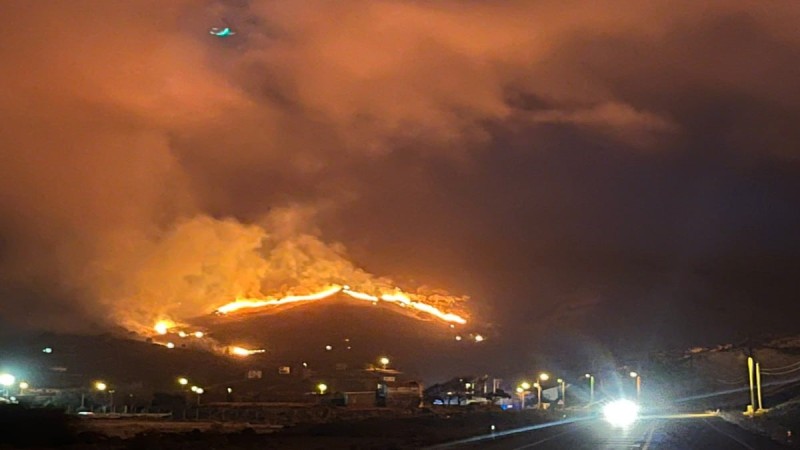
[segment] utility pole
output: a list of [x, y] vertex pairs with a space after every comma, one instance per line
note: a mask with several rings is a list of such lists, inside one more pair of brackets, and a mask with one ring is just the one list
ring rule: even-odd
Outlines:
[[751, 414], [755, 407], [754, 381], [754, 361], [751, 355], [748, 359], [748, 372], [749, 378], [750, 398], [750, 402], [748, 410]]
[[761, 382], [760, 369], [760, 365], [757, 361], [755, 364], [756, 377], [757, 397], [758, 403], [758, 407], [757, 411], [762, 411], [762, 397]]

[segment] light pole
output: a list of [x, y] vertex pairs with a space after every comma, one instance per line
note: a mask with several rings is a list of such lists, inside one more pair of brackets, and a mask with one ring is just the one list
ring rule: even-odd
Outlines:
[[633, 371], [629, 373], [630, 377], [635, 379], [636, 387], [637, 400], [640, 400], [641, 392], [641, 377], [637, 372]]
[[593, 375], [586, 372], [585, 377], [585, 378], [589, 379], [590, 389], [590, 404], [594, 402], [594, 391], [595, 379]]
[[560, 385], [562, 393], [562, 405], [565, 409], [566, 405], [566, 381], [560, 378], [557, 381]]
[[196, 386], [191, 386], [191, 391], [195, 393], [197, 396], [197, 405], [199, 406], [201, 402], [201, 395], [204, 393], [204, 389], [200, 387]]
[[538, 382], [533, 385], [537, 387], [538, 392], [537, 393], [537, 408], [542, 410], [542, 382], [549, 380], [550, 377], [549, 374], [543, 372], [538, 375]]
[[755, 408], [754, 381], [754, 361], [752, 357], [748, 357], [747, 363], [748, 363], [749, 386], [750, 390], [750, 404], [747, 412], [752, 414]]
[[110, 389], [108, 390], [109, 398], [109, 408], [113, 414], [114, 411], [114, 395], [115, 391], [114, 389]]
[[[94, 388], [98, 391], [102, 393], [106, 392], [106, 391], [108, 387], [106, 383], [102, 381], [96, 381], [94, 384]], [[107, 411], [107, 407], [103, 408]]]
[[757, 393], [758, 407], [757, 412], [761, 412], [763, 408], [762, 405], [762, 395], [761, 384], [760, 365], [757, 361], [755, 364], [756, 383]]
[[204, 389], [200, 387], [196, 386], [192, 386], [190, 391], [194, 392], [197, 396], [197, 398], [196, 419], [199, 419], [200, 409], [199, 407], [201, 403], [201, 396], [204, 392]]
[[523, 381], [517, 389], [517, 391], [520, 395], [521, 404], [520, 409], [524, 409], [525, 403], [525, 396], [531, 387], [530, 383]]

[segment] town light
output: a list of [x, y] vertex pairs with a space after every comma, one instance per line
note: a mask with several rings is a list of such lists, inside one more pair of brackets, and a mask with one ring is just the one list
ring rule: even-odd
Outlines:
[[629, 375], [631, 378], [635, 378], [638, 377], [638, 373], [634, 371], [631, 371]]
[[317, 386], [317, 388], [322, 396], [328, 388], [328, 386], [327, 385], [323, 383], [319, 383]]
[[107, 387], [107, 384], [104, 382], [100, 381], [96, 381], [94, 384], [94, 388], [99, 391], [106, 391]]
[[177, 379], [178, 384], [179, 384], [182, 386], [186, 386], [188, 383], [188, 379], [184, 377], [181, 377]]
[[389, 358], [388, 358], [384, 356], [379, 359], [379, 363], [383, 366], [384, 369], [388, 366], [390, 362]]
[[522, 382], [520, 385], [521, 388], [525, 390], [527, 390], [531, 388], [531, 385], [527, 382]]
[[167, 334], [171, 326], [171, 322], [164, 320], [160, 321], [159, 321], [155, 324], [154, 329], [158, 334], [163, 335]]
[[549, 380], [550, 377], [549, 374], [545, 373], [540, 373], [539, 378], [540, 380], [545, 381]]
[[29, 383], [23, 381], [19, 383], [19, 388], [22, 390], [28, 389], [29, 387]]

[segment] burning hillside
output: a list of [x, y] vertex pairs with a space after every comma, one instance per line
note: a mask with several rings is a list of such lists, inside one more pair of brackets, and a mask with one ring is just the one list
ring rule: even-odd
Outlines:
[[323, 243], [316, 231], [307, 229], [309, 220], [301, 211], [294, 209], [273, 213], [260, 224], [245, 224], [231, 219], [220, 220], [201, 215], [182, 222], [172, 229], [150, 237], [115, 246], [102, 265], [96, 265], [92, 284], [99, 298], [108, 299], [104, 309], [114, 323], [144, 336], [163, 335], [168, 330], [189, 335], [197, 331], [188, 326], [192, 318], [213, 314], [233, 315], [249, 311], [279, 311], [289, 304], [314, 306], [316, 302], [340, 293], [358, 301], [393, 305], [397, 311], [422, 320], [436, 319], [444, 324], [465, 324], [467, 320], [464, 307], [466, 296], [453, 296], [444, 291], [423, 287], [413, 290], [401, 290], [393, 280], [371, 274], [350, 262], [342, 244]]

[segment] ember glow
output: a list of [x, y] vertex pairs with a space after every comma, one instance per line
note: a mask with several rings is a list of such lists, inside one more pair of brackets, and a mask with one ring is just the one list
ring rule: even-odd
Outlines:
[[376, 303], [382, 301], [395, 304], [402, 307], [407, 307], [435, 317], [445, 322], [463, 324], [467, 322], [465, 318], [453, 313], [445, 312], [432, 305], [411, 299], [408, 295], [398, 290], [393, 293], [382, 294], [378, 296], [352, 290], [348, 285], [342, 286], [335, 285], [327, 289], [313, 294], [301, 296], [288, 296], [281, 298], [255, 299], [240, 299], [217, 308], [216, 312], [220, 314], [227, 314], [244, 309], [256, 309], [274, 307], [301, 302], [312, 302], [325, 299], [339, 293], [347, 295], [354, 299]]
[[242, 356], [244, 357], [259, 353], [263, 353], [266, 351], [263, 349], [247, 349], [242, 347], [236, 346], [232, 346], [228, 348], [229, 353], [236, 356]]

